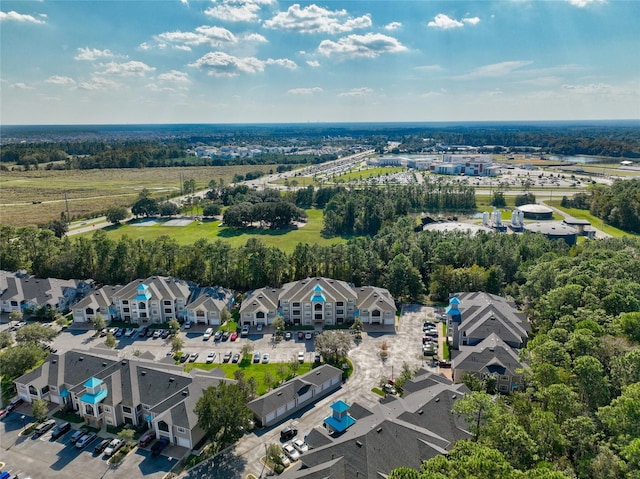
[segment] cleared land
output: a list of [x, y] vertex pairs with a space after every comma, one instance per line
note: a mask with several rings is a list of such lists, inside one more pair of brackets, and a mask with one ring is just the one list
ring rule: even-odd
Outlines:
[[545, 202], [550, 206], [552, 206], [577, 219], [584, 219], [589, 221], [592, 226], [614, 237], [635, 236], [635, 235], [605, 224], [603, 220], [590, 214], [588, 210], [584, 210], [575, 208], [567, 208], [560, 206], [561, 200], [554, 200]]
[[367, 168], [342, 174], [332, 178], [332, 182], [345, 182], [363, 180], [370, 178], [372, 178], [389, 175], [403, 171], [407, 171], [407, 168], [401, 167], [377, 167], [373, 168]]
[[[181, 244], [191, 244], [202, 237], [212, 241], [219, 239], [229, 242], [233, 247], [243, 246], [251, 236], [260, 239], [268, 246], [276, 246], [289, 253], [294, 251], [296, 244], [301, 243], [327, 245], [346, 241], [346, 239], [338, 237], [326, 238], [320, 234], [323, 227], [323, 214], [321, 210], [312, 209], [306, 211], [308, 215], [307, 223], [302, 227], [297, 229], [275, 230], [255, 228], [232, 228], [220, 226], [220, 220], [208, 220], [201, 222], [195, 221], [186, 226], [165, 226], [166, 220], [156, 220], [157, 224], [149, 226], [140, 226], [141, 221], [105, 228], [108, 236], [116, 240], [124, 235], [147, 240], [153, 240], [166, 234]], [[90, 236], [93, 232], [84, 234]]]
[[0, 223], [17, 226], [35, 225], [60, 218], [60, 213], [66, 211], [65, 192], [66, 190], [70, 216], [74, 218], [87, 218], [113, 205], [131, 205], [141, 190], [146, 187], [158, 197], [172, 195], [180, 191], [180, 179], [196, 179], [197, 189], [204, 189], [209, 181], [222, 179], [228, 185], [235, 175], [259, 170], [266, 173], [275, 169], [275, 165], [242, 165], [240, 166], [126, 169], [82, 170], [69, 170], [7, 171], [0, 173]]

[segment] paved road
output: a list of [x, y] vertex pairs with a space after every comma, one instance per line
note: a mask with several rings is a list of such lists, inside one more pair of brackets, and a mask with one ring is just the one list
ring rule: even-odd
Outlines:
[[[299, 437], [304, 437], [313, 427], [321, 426], [323, 419], [330, 414], [329, 406], [339, 398], [350, 404], [356, 401], [370, 407], [376, 404], [381, 398], [370, 390], [378, 386], [381, 379], [400, 375], [404, 361], [413, 369], [423, 366], [435, 371], [424, 363], [421, 353], [422, 322], [429, 317], [435, 317], [433, 308], [414, 305], [404, 307], [396, 334], [389, 328], [370, 328], [364, 332], [362, 342], [350, 351], [349, 356], [354, 365], [354, 373], [338, 391], [273, 427], [258, 429], [244, 436], [235, 446], [189, 471], [183, 474], [184, 478], [238, 479], [252, 473], [259, 478], [264, 471], [260, 459], [265, 453], [265, 446], [272, 443], [280, 444], [279, 431], [284, 425], [293, 424], [299, 429]], [[379, 356], [380, 346], [384, 340], [388, 344], [389, 358], [383, 362]]]

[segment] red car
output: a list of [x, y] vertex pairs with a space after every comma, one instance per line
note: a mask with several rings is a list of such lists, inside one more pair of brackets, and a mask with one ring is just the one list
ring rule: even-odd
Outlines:
[[238, 337], [237, 331], [236, 333], [235, 331], [231, 333], [230, 338], [229, 336], [230, 341], [236, 341]]

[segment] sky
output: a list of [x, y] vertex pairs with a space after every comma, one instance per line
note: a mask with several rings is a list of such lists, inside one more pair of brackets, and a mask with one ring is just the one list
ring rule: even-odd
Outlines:
[[68, 0], [18, 1], [3, 0], [0, 4], [0, 124], [272, 123], [444, 121], [508, 121], [640, 119], [640, 0], [470, 0], [466, 1], [394, 0], [291, 2], [272, 0], [102, 0], [98, 1]]

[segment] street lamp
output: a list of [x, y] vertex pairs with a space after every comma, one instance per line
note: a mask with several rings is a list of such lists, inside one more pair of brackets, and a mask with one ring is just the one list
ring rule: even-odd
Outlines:
[[23, 430], [25, 427], [25, 423], [26, 417], [25, 415], [21, 415], [22, 425], [23, 423]]

